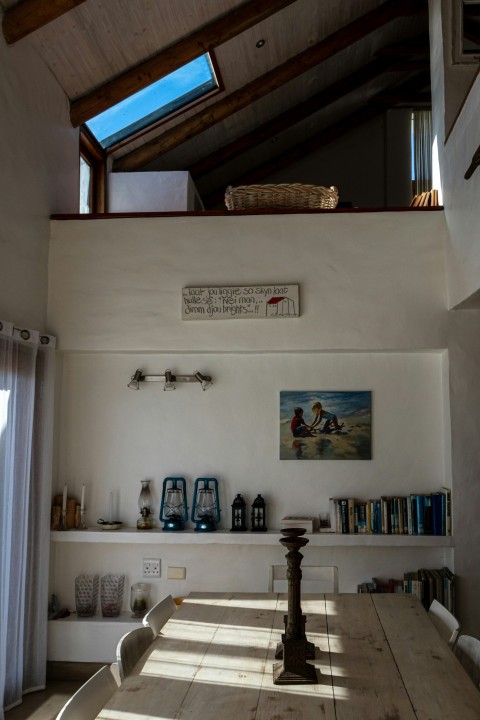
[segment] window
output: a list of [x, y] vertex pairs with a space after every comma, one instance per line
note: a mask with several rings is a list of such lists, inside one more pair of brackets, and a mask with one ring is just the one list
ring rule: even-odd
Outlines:
[[429, 191], [432, 187], [432, 123], [430, 110], [417, 110], [412, 112], [411, 121], [411, 141], [412, 193], [414, 196]]
[[103, 150], [89, 133], [82, 129], [80, 136], [80, 181], [79, 204], [79, 213], [84, 214], [105, 212], [106, 155]]
[[103, 148], [107, 149], [136, 133], [194, 102], [219, 89], [219, 84], [209, 55], [205, 54], [155, 82], [93, 118], [85, 124]]
[[480, 52], [480, 2], [473, 0], [456, 0], [454, 7], [454, 41], [453, 45], [454, 53], [454, 62], [463, 64], [474, 63], [478, 63]]

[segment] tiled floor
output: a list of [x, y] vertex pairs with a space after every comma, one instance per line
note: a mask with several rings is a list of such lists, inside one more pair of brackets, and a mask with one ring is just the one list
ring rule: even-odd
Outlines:
[[76, 691], [82, 685], [82, 681], [60, 681], [56, 680], [47, 682], [46, 690], [25, 694], [22, 704], [10, 710], [5, 713], [5, 720], [54, 720], [61, 709], [66, 702]]

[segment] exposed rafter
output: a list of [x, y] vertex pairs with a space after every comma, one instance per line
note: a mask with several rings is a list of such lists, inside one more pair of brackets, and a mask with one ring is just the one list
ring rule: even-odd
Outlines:
[[375, 56], [392, 56], [400, 58], [421, 59], [425, 59], [429, 60], [430, 54], [429, 35], [425, 34], [405, 40], [401, 42], [392, 44], [376, 51]]
[[20, 40], [84, 2], [86, 0], [23, 0], [3, 13], [2, 28], [6, 43], [10, 45]]
[[370, 104], [389, 106], [393, 106], [401, 104], [411, 104], [420, 102], [423, 103], [431, 101], [430, 93], [424, 95], [423, 91], [430, 88], [430, 75], [427, 71], [418, 74], [395, 86], [379, 93], [369, 100]]
[[352, 22], [278, 67], [257, 78], [228, 96], [210, 105], [203, 111], [187, 119], [141, 146], [115, 161], [113, 167], [113, 171], [126, 171], [137, 170], [169, 151], [264, 96], [366, 36], [399, 16], [414, 14], [424, 11], [425, 3], [417, 0], [387, 0], [378, 7]]
[[204, 27], [165, 49], [161, 52], [109, 81], [94, 90], [71, 102], [70, 115], [72, 125], [77, 126], [182, 66], [262, 21], [290, 4], [296, 0], [250, 0], [239, 7], [215, 20]]

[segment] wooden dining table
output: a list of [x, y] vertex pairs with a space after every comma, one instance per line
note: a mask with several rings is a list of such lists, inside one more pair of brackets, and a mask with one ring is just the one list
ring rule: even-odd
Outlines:
[[191, 593], [182, 603], [98, 716], [98, 720], [296, 720], [480, 720], [480, 694], [445, 641], [441, 638], [422, 605], [413, 594], [331, 594], [302, 596], [301, 605], [306, 618], [306, 636], [315, 646], [315, 659], [308, 661], [316, 667], [317, 683], [300, 685], [275, 685], [272, 678], [276, 647], [284, 630], [284, 618], [287, 608], [286, 595], [269, 593]]

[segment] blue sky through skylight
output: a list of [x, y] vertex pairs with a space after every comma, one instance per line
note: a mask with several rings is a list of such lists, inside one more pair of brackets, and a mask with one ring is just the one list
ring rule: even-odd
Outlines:
[[108, 147], [135, 132], [178, 109], [218, 87], [208, 53], [194, 60], [86, 122], [86, 125], [103, 147]]

